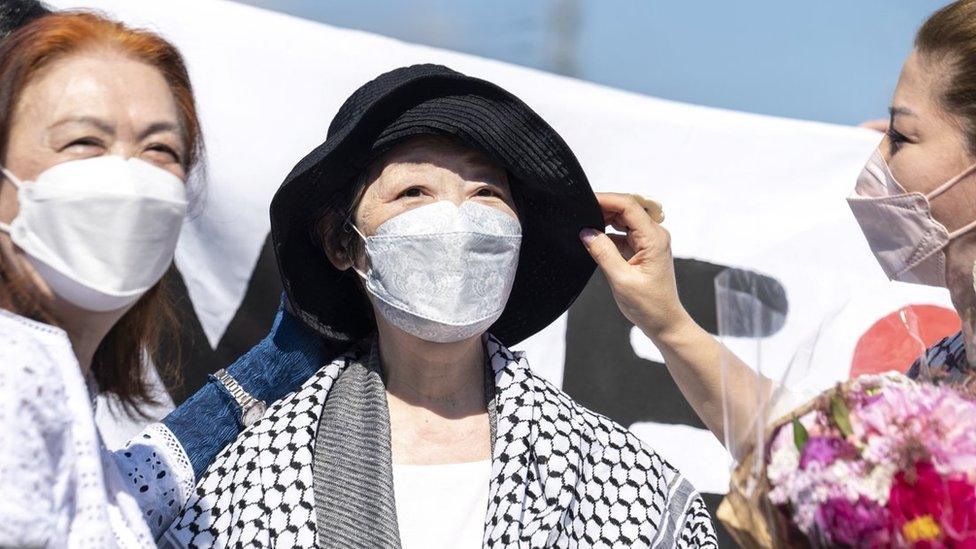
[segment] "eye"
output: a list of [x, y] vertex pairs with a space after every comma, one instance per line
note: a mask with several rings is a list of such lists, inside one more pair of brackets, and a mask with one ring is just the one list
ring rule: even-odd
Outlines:
[[415, 198], [420, 197], [424, 194], [420, 187], [410, 187], [399, 194], [398, 198]]
[[892, 154], [898, 151], [903, 144], [910, 141], [903, 134], [899, 132], [890, 125], [886, 133]]
[[85, 150], [92, 147], [103, 147], [102, 141], [94, 137], [84, 137], [73, 140], [66, 145], [63, 150], [74, 149]]
[[181, 156], [175, 149], [168, 145], [160, 143], [149, 145], [146, 150], [155, 154], [162, 156], [162, 160], [172, 162], [181, 163]]
[[499, 193], [490, 187], [483, 187], [477, 190], [476, 196], [481, 197], [500, 197]]

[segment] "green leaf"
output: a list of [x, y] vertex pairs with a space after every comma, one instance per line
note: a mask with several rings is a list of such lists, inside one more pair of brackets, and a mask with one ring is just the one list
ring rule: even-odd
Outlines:
[[797, 417], [792, 420], [794, 442], [798, 450], [802, 453], [803, 449], [809, 438], [809, 434], [807, 430], [799, 420]]
[[849, 416], [849, 411], [843, 398], [840, 394], [835, 394], [831, 397], [830, 408], [832, 421], [845, 437], [852, 434], [852, 429]]

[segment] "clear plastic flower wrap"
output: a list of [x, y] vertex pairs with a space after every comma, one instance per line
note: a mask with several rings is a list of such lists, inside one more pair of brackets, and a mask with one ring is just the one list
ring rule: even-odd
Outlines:
[[[728, 270], [715, 280], [721, 341], [732, 351], [723, 362], [724, 442], [735, 458], [729, 491], [717, 514], [736, 541], [744, 547], [976, 547], [976, 402], [970, 378], [950, 382], [929, 371], [917, 308], [897, 308], [885, 321], [895, 323], [902, 337], [894, 339], [921, 363], [917, 380], [904, 375], [913, 361], [895, 365], [890, 372], [849, 376], [852, 354], [849, 329], [861, 303], [852, 304], [851, 293], [873, 292], [872, 286], [827, 274], [803, 296], [787, 296], [778, 280], [746, 271]], [[865, 347], [872, 353], [904, 357], [904, 348]]]

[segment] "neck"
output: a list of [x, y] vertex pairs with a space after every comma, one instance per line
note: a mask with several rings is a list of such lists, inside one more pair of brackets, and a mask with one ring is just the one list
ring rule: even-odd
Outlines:
[[426, 408], [444, 417], [461, 417], [483, 412], [485, 408], [484, 385], [484, 372], [485, 362], [483, 344], [480, 335], [454, 343], [437, 343], [421, 340], [390, 325], [383, 320], [378, 320], [380, 358], [386, 380], [387, 391], [393, 396], [411, 405]]
[[90, 373], [94, 355], [99, 346], [112, 328], [121, 318], [128, 309], [118, 311], [96, 312], [84, 310], [56, 298], [52, 308], [61, 328], [66, 331], [83, 374], [87, 377]]
[[976, 367], [976, 292], [974, 292], [974, 279], [973, 268], [976, 261], [976, 232], [969, 232], [951, 243], [946, 251], [946, 282], [954, 306], [961, 320], [967, 358], [970, 364]]

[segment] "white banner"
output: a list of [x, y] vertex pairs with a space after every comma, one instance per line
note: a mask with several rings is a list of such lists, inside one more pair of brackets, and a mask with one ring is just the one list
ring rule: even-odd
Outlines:
[[[818, 321], [840, 302], [848, 302], [823, 341], [823, 367], [804, 387], [826, 386], [849, 375], [856, 346], [879, 320], [907, 303], [934, 305], [939, 319], [951, 314], [945, 291], [886, 283], [844, 201], [879, 135], [867, 130], [720, 110], [666, 101], [472, 56], [410, 44], [362, 32], [345, 30], [223, 0], [168, 0], [164, 2], [135, 2], [131, 0], [54, 0], [55, 7], [93, 7], [132, 24], [157, 31], [177, 45], [187, 58], [200, 108], [207, 148], [206, 200], [199, 215], [187, 222], [176, 259], [208, 343], [216, 349], [242, 302], [269, 230], [268, 207], [273, 193], [295, 163], [324, 139], [332, 116], [351, 91], [384, 71], [414, 63], [438, 63], [497, 83], [519, 96], [555, 127], [575, 151], [595, 190], [640, 193], [664, 203], [675, 256], [752, 269], [778, 280], [790, 302], [786, 325], [767, 339], [764, 365], [787, 361]], [[721, 444], [692, 421], [668, 421], [669, 409], [654, 410], [658, 387], [627, 389], [645, 393], [649, 402], [627, 401], [654, 411], [625, 420], [656, 449], [673, 462], [704, 492], [723, 493], [729, 477]], [[636, 370], [662, 368], [659, 354], [639, 330], [627, 330], [618, 345], [596, 333], [572, 334], [572, 312], [522, 345], [535, 369], [570, 390], [568, 346], [574, 338], [594, 338], [587, 346], [616, 345], [635, 359], [634, 375], [659, 375]], [[610, 366], [594, 362], [585, 366], [599, 373]], [[628, 414], [600, 410], [621, 421]], [[600, 402], [596, 394], [583, 403]]]

